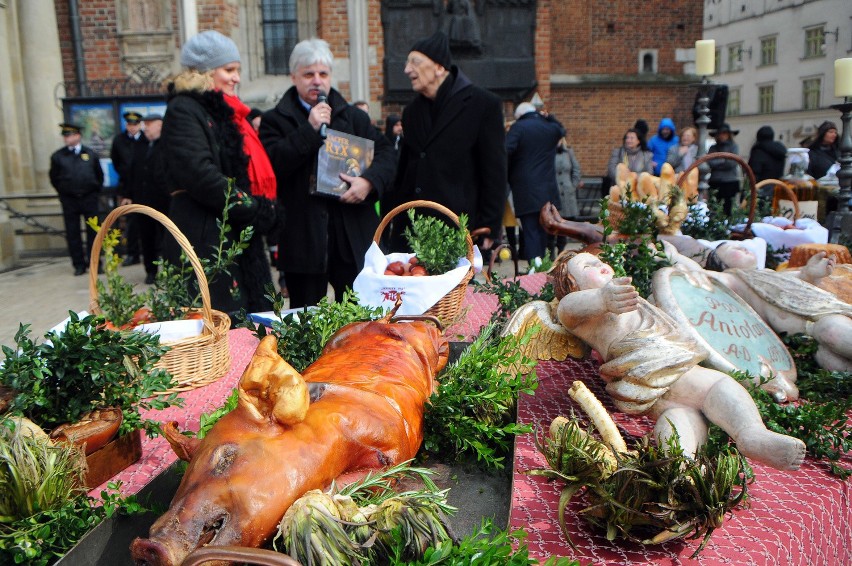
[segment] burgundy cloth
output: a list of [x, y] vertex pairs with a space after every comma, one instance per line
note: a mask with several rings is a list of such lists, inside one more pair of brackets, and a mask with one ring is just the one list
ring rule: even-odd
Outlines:
[[[572, 550], [561, 531], [556, 517], [562, 483], [526, 474], [530, 470], [547, 466], [543, 457], [535, 447], [532, 434], [517, 437], [513, 465], [513, 482], [509, 526], [512, 530], [523, 528], [529, 533], [526, 541], [532, 557], [543, 561], [550, 556], [571, 556], [585, 565], [661, 564], [666, 565], [733, 565], [802, 564], [829, 565], [852, 564], [852, 480], [841, 481], [828, 473], [826, 466], [808, 457], [799, 472], [782, 472], [751, 462], [757, 478], [749, 488], [750, 507], [736, 511], [711, 537], [707, 546], [695, 561], [689, 558], [701, 541], [689, 540], [648, 547], [619, 540], [612, 542], [575, 513], [584, 506], [582, 499], [575, 500], [565, 518], [577, 551]], [[546, 427], [555, 416], [569, 414], [572, 404], [566, 393], [573, 379], [582, 380], [605, 405], [624, 434], [637, 437], [652, 430], [652, 421], [642, 417], [632, 417], [616, 412], [601, 386], [597, 362], [591, 359], [571, 360], [563, 362], [540, 362], [536, 369], [540, 385], [533, 396], [522, 396], [518, 404], [518, 421]], [[228, 374], [213, 384], [181, 394], [185, 401], [183, 409], [174, 407], [161, 411], [142, 410], [142, 416], [164, 422], [175, 419], [182, 430], [198, 431], [200, 414], [217, 409], [236, 386], [259, 341], [246, 329], [229, 331], [232, 364]], [[172, 464], [177, 458], [164, 438], [143, 439], [143, 458], [109, 480], [122, 480], [121, 493], [127, 495], [134, 494]], [[497, 306], [496, 296], [476, 293], [468, 286], [463, 308], [466, 312], [464, 319], [444, 332], [451, 340], [472, 339]], [[521, 276], [522, 287], [535, 293], [544, 284], [545, 275]], [[89, 492], [95, 498], [106, 487], [105, 483]], [[852, 467], [852, 456], [845, 456], [840, 464]]]
[[[512, 496], [509, 523], [510, 530], [525, 528], [531, 557], [542, 561], [551, 556], [571, 557], [584, 565], [722, 565], [817, 564], [821, 565], [852, 564], [852, 480], [841, 481], [829, 473], [826, 465], [807, 457], [801, 469], [794, 472], [779, 471], [751, 461], [757, 479], [749, 487], [750, 507], [734, 512], [712, 535], [708, 544], [696, 559], [689, 559], [701, 540], [683, 540], [655, 546], [644, 546], [619, 539], [613, 542], [576, 513], [588, 504], [582, 497], [575, 498], [566, 515], [567, 527], [578, 550], [572, 549], [561, 530], [557, 518], [558, 505], [563, 483], [527, 474], [528, 470], [546, 468], [546, 461], [535, 446], [532, 434], [516, 437], [514, 454]], [[653, 423], [650, 419], [625, 415], [614, 408], [605, 391], [598, 373], [599, 363], [591, 359], [569, 359], [563, 362], [540, 362], [536, 368], [540, 385], [533, 396], [522, 395], [518, 404], [518, 421], [547, 428], [554, 417], [581, 411], [566, 394], [574, 380], [582, 380], [603, 403], [628, 441], [652, 431]], [[466, 319], [447, 330], [447, 335], [472, 338], [498, 305], [495, 296], [473, 293], [469, 286], [463, 309], [468, 309]], [[532, 293], [538, 291], [547, 279], [544, 274], [521, 277], [521, 286]], [[852, 467], [852, 456], [846, 455], [840, 463], [845, 467]]]
[[252, 110], [236, 96], [232, 96], [225, 94], [224, 99], [234, 111], [234, 121], [243, 137], [244, 149], [249, 158], [248, 171], [252, 195], [269, 199], [275, 201], [277, 196], [277, 189], [276, 178], [267, 154], [259, 139], [258, 134], [246, 118]]

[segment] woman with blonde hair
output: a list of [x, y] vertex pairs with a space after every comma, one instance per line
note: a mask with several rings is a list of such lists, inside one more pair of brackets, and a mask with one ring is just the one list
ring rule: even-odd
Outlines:
[[[185, 69], [169, 85], [168, 105], [161, 137], [168, 187], [172, 195], [169, 216], [187, 238], [200, 258], [214, 259], [220, 244], [220, 227], [229, 191], [233, 205], [227, 212], [229, 229], [225, 235], [224, 249], [230, 247], [244, 228], [253, 227], [253, 236], [235, 264], [216, 274], [209, 282], [212, 308], [234, 314], [244, 308], [252, 312], [268, 310], [272, 307], [265, 297], [265, 288], [272, 285], [271, 273], [262, 238], [276, 223], [275, 197], [276, 193], [275, 178], [265, 152], [247, 118], [249, 110], [236, 96], [236, 87], [240, 81], [240, 55], [234, 41], [211, 29], [190, 38], [182, 48], [180, 59]], [[181, 250], [174, 238], [168, 237], [164, 243], [164, 258], [171, 263], [179, 263]]]
[[676, 173], [680, 173], [686, 170], [696, 160], [698, 147], [697, 144], [698, 134], [696, 129], [690, 126], [682, 129], [680, 133], [680, 139], [679, 144], [669, 148], [667, 155], [666, 162], [672, 165]]

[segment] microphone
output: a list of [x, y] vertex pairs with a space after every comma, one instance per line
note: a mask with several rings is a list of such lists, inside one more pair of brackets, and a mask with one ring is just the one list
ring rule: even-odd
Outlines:
[[[327, 103], [327, 95], [325, 91], [320, 90], [317, 95], [317, 103]], [[328, 125], [327, 123], [322, 123], [318, 131], [319, 135], [323, 138], [327, 138], [327, 132], [326, 132]]]

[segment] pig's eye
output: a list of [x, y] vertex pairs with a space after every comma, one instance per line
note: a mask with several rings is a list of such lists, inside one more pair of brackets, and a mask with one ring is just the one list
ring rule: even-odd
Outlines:
[[232, 444], [224, 444], [215, 450], [212, 455], [212, 475], [222, 475], [232, 464], [238, 452], [236, 445]]

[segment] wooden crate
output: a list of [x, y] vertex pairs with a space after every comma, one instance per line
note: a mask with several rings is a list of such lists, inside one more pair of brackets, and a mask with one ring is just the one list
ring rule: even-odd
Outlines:
[[117, 438], [86, 457], [88, 469], [84, 481], [85, 487], [90, 490], [100, 485], [141, 458], [142, 453], [141, 430], [136, 430]]

